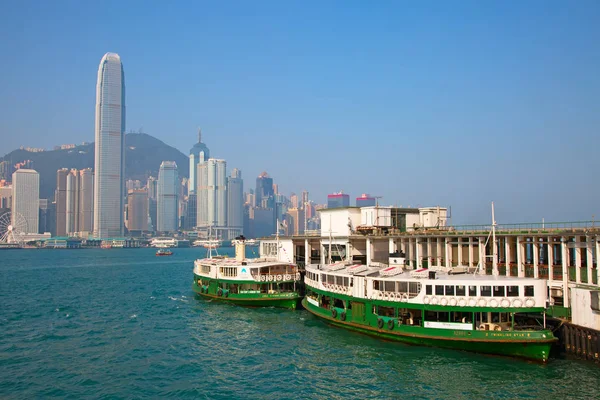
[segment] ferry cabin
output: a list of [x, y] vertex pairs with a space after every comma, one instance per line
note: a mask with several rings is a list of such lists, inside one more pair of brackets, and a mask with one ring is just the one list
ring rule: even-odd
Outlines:
[[300, 276], [295, 265], [277, 262], [257, 262], [243, 262], [243, 266], [233, 259], [219, 259], [214, 257], [196, 261], [194, 269], [194, 277], [197, 284], [204, 293], [221, 293], [221, 296], [227, 297], [231, 294], [242, 295], [253, 295], [248, 297], [252, 297], [257, 294], [297, 293]]
[[[381, 276], [378, 268], [369, 268], [365, 266], [353, 266], [362, 267], [362, 271], [352, 275], [342, 271], [325, 271], [308, 266], [305, 279], [308, 301], [319, 307], [332, 310], [342, 318], [358, 322], [364, 322], [371, 316], [377, 317], [378, 323], [387, 326], [395, 324], [433, 328], [467, 330], [485, 330], [504, 331], [531, 328], [528, 323], [524, 325], [515, 324], [515, 314], [539, 314], [540, 322], [533, 322], [540, 329], [544, 328], [543, 312], [546, 304], [546, 283], [542, 280], [519, 278], [510, 279], [468, 274], [456, 275], [438, 274], [427, 270], [411, 274], [407, 272], [391, 277]], [[428, 275], [425, 279], [416, 277], [419, 273]], [[366, 304], [371, 306], [368, 310]]]

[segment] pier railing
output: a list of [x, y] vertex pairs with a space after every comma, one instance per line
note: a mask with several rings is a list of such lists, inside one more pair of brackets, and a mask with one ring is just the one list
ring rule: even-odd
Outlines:
[[[588, 230], [600, 231], [600, 225], [598, 221], [591, 220], [591, 221], [550, 222], [532, 223], [496, 224], [496, 232], [500, 234], [505, 232], [516, 233], [547, 233], [559, 231]], [[454, 232], [487, 232], [491, 231], [491, 225], [455, 225], [443, 227], [435, 228], [435, 230], [451, 234]], [[422, 233], [431, 229], [425, 228], [412, 231], [414, 233]]]

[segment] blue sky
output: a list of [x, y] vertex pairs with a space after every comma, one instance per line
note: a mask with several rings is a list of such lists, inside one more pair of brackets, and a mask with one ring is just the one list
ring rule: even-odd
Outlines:
[[325, 202], [327, 193], [342, 190], [353, 198], [364, 192], [383, 197], [382, 203], [406, 206], [451, 206], [454, 223], [486, 223], [490, 217], [490, 201], [495, 200], [498, 223], [542, 221], [600, 219], [600, 157], [600, 1], [520, 1], [342, 2], [151, 2], [3, 1], [0, 22], [2, 65], [0, 69], [0, 154], [4, 154], [19, 146], [50, 147], [57, 144], [93, 141], [95, 88], [98, 63], [105, 52], [119, 52], [124, 64], [127, 90], [127, 130], [142, 130], [187, 153], [196, 140], [196, 127], [201, 126], [212, 156], [227, 159], [228, 168], [240, 167], [248, 189], [260, 172], [267, 170], [284, 193], [308, 189], [315, 202]]

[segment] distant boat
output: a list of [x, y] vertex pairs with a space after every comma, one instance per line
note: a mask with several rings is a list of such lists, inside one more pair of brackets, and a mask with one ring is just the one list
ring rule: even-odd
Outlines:
[[178, 246], [178, 242], [176, 239], [172, 238], [155, 238], [151, 240], [150, 244], [152, 247], [163, 248], [176, 247]]
[[156, 256], [169, 256], [173, 254], [173, 252], [167, 249], [161, 248], [156, 252]]
[[244, 243], [246, 246], [255, 247], [259, 245], [259, 241], [258, 241], [255, 239], [233, 239], [231, 243], [234, 248], [236, 244], [240, 243]]
[[193, 242], [193, 246], [196, 247], [214, 248], [218, 248], [222, 246], [222, 241], [217, 239], [200, 239]]

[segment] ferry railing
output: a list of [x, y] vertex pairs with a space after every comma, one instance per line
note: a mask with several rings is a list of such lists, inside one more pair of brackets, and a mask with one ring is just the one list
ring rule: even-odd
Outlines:
[[[496, 234], [511, 233], [520, 233], [527, 234], [536, 233], [540, 234], [561, 231], [566, 232], [580, 230], [589, 230], [600, 231], [600, 224], [594, 220], [589, 221], [548, 222], [532, 223], [524, 223], [502, 224], [496, 225]], [[411, 231], [410, 233], [426, 233], [438, 231], [453, 235], [458, 235], [468, 233], [489, 233], [491, 230], [491, 225], [477, 224], [475, 225], [456, 225], [433, 228], [423, 228]]]

